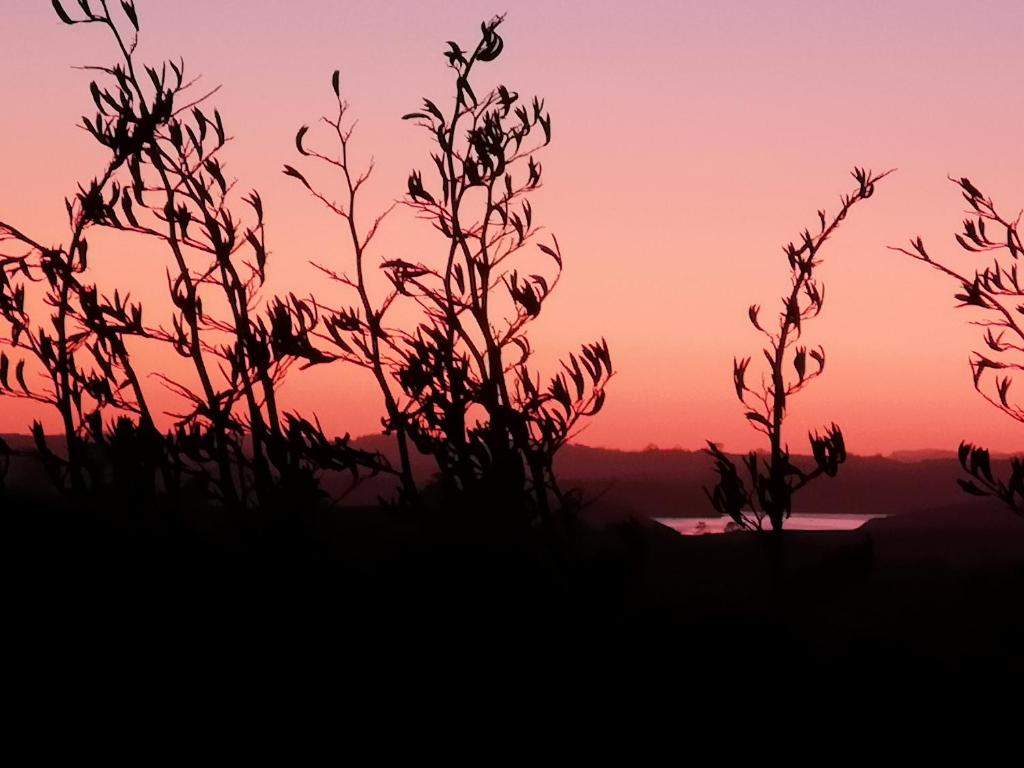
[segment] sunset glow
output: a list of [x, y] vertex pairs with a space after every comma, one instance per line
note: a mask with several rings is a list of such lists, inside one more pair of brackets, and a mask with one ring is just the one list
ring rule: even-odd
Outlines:
[[[565, 259], [565, 275], [532, 330], [532, 343], [547, 371], [581, 343], [607, 337], [616, 370], [604, 409], [577, 441], [614, 448], [701, 447], [708, 438], [740, 451], [761, 444], [737, 405], [731, 379], [733, 356], [759, 358], [761, 341], [746, 319], [750, 303], [774, 312], [789, 285], [783, 246], [854, 187], [850, 168], [897, 169], [844, 223], [824, 251], [825, 310], [807, 331], [807, 343], [827, 347], [828, 369], [795, 403], [786, 427], [795, 452], [805, 450], [804, 433], [833, 420], [841, 424], [851, 453], [870, 454], [915, 448], [953, 448], [965, 438], [997, 451], [1020, 450], [1024, 431], [974, 393], [967, 360], [982, 339], [967, 310], [954, 310], [953, 284], [888, 248], [921, 234], [931, 251], [974, 269], [954, 240], [965, 203], [947, 176], [969, 176], [1011, 213], [1023, 205], [1024, 94], [1019, 39], [1024, 13], [1021, 2], [675, 2], [519, 2], [507, 7], [463, 0], [441, 4], [247, 0], [140, 2], [145, 27], [139, 54], [150, 63], [183, 56], [193, 75], [201, 73], [234, 138], [225, 156], [240, 195], [255, 187], [264, 196], [271, 261], [268, 293], [293, 291], [339, 305], [353, 301], [309, 264], [350, 270], [351, 252], [340, 223], [280, 171], [296, 160], [295, 131], [331, 110], [330, 75], [337, 68], [357, 126], [352, 144], [361, 164], [376, 161], [365, 199], [363, 227], [404, 192], [409, 169], [432, 169], [426, 137], [402, 118], [427, 96], [442, 100], [450, 90], [442, 52], [449, 37], [471, 43], [481, 20], [506, 9], [505, 52], [486, 77], [527, 95], [541, 95], [553, 117], [553, 142], [542, 154], [544, 185], [534, 200], [535, 216], [559, 240]], [[111, 51], [98, 29], [68, 34], [46, 2], [5, 7], [0, 56], [0, 212], [44, 242], [60, 243], [67, 231], [63, 199], [100, 170], [103, 155], [76, 123], [92, 111], [87, 74], [72, 66], [107, 63]], [[367, 373], [333, 364], [291, 373], [283, 392], [288, 405], [320, 419], [328, 431], [358, 435], [380, 430], [381, 396]], [[115, 232], [90, 237], [95, 280], [107, 290], [132, 291], [155, 317], [167, 306], [164, 250]], [[443, 260], [444, 241], [400, 208], [386, 220], [372, 259]], [[0, 432], [24, 432], [34, 417], [55, 428], [52, 413], [8, 398], [0, 409]], [[177, 364], [164, 348], [137, 350], [151, 374]], [[175, 411], [175, 397], [153, 386], [159, 410]]]

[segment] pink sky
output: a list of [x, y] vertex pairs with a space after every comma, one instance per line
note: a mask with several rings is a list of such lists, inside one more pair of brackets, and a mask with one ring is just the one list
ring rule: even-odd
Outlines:
[[[617, 370], [605, 409], [580, 440], [615, 447], [700, 447], [708, 437], [738, 451], [759, 444], [733, 395], [732, 356], [759, 355], [759, 339], [745, 318], [749, 303], [774, 308], [789, 280], [781, 247], [852, 186], [847, 171], [855, 164], [900, 170], [880, 185], [875, 198], [857, 206], [825, 252], [826, 305], [805, 338], [828, 351], [827, 373], [792, 403], [788, 434], [795, 450], [803, 449], [806, 429], [837, 420], [856, 454], [920, 447], [954, 447], [962, 437], [1005, 451], [1024, 445], [1024, 430], [974, 394], [966, 359], [981, 336], [954, 307], [950, 282], [886, 248], [920, 233], [934, 252], [965, 263], [953, 240], [964, 205], [946, 174], [966, 175], [1010, 212], [1023, 205], [1024, 67], [1019, 41], [1024, 5], [1019, 2], [576, 2], [371, 2], [239, 0], [137, 0], [143, 26], [142, 59], [180, 56], [211, 85], [224, 84], [216, 100], [236, 140], [227, 157], [241, 188], [258, 187], [266, 201], [274, 287], [329, 292], [306, 264], [311, 257], [343, 266], [348, 256], [339, 226], [279, 173], [282, 163], [295, 163], [294, 133], [330, 107], [329, 73], [341, 69], [343, 87], [360, 122], [354, 149], [377, 160], [371, 202], [382, 205], [403, 191], [408, 170], [430, 166], [424, 136], [399, 118], [427, 96], [444, 98], [450, 81], [441, 53], [448, 38], [472, 43], [481, 19], [507, 9], [506, 49], [492, 76], [522, 93], [544, 95], [554, 118], [554, 142], [543, 157], [546, 183], [534, 202], [538, 218], [559, 236], [567, 262], [562, 284], [535, 327], [533, 341], [546, 361], [600, 335], [608, 337]], [[69, 69], [75, 64], [107, 62], [113, 56], [99, 30], [64, 27], [44, 1], [9, 4], [0, 33], [0, 155], [2, 216], [47, 241], [63, 238], [63, 196], [98, 169], [102, 157], [74, 122], [91, 109], [86, 74]], [[295, 374], [286, 387], [290, 400], [308, 412], [312, 403], [327, 427], [358, 434], [376, 430], [380, 408], [370, 382], [358, 371], [335, 367]], [[99, 281], [156, 296], [163, 288], [160, 258], [121, 237], [96, 257]], [[400, 216], [380, 242], [383, 256], [427, 246]], [[0, 431], [21, 431], [38, 412], [0, 400]]]

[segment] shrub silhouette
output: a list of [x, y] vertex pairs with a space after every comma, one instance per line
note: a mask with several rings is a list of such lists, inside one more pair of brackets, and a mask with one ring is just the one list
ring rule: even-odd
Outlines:
[[[357, 173], [350, 161], [351, 129], [337, 71], [331, 79], [338, 112], [326, 119], [339, 149], [336, 158], [312, 148], [304, 126], [295, 137], [299, 154], [329, 166], [342, 177], [344, 200], [333, 202], [291, 165], [284, 169], [346, 222], [354, 259], [354, 275], [321, 263], [321, 270], [356, 293], [356, 306], [338, 310], [313, 297], [262, 297], [268, 264], [263, 200], [255, 190], [239, 200], [223, 160], [229, 136], [220, 112], [179, 60], [148, 67], [135, 59], [140, 23], [134, 3], [78, 2], [74, 13], [59, 0], [52, 7], [63, 23], [100, 25], [110, 34], [120, 57], [113, 65], [95, 68], [90, 90], [96, 113], [81, 125], [109, 154], [103, 170], [68, 199], [69, 245], [50, 248], [9, 223], [0, 222], [0, 244], [14, 244], [20, 252], [0, 254], [0, 311], [12, 333], [0, 360], [0, 386], [5, 394], [34, 400], [57, 409], [63, 426], [64, 450], [52, 449], [40, 423], [32, 425], [38, 454], [54, 482], [72, 498], [121, 496], [128, 506], [159, 497], [174, 502], [186, 486], [235, 512], [316, 502], [322, 471], [348, 471], [355, 483], [367, 474], [390, 472], [398, 478], [404, 504], [420, 504], [409, 451], [425, 452], [437, 461], [442, 509], [521, 527], [550, 521], [578, 506], [578, 493], [559, 487], [553, 458], [581, 420], [600, 411], [613, 364], [604, 340], [586, 345], [562, 363], [563, 370], [543, 385], [533, 372], [527, 329], [561, 278], [562, 254], [555, 236], [543, 239], [528, 196], [542, 181], [537, 154], [551, 139], [551, 119], [540, 99], [525, 100], [503, 85], [483, 93], [476, 72], [501, 55], [500, 16], [481, 25], [481, 37], [470, 52], [451, 42], [445, 55], [453, 74], [453, 106], [447, 116], [431, 101], [405, 117], [426, 129], [434, 144], [435, 183], [413, 171], [406, 195], [363, 228], [356, 215], [357, 198], [373, 167]], [[400, 466], [392, 467], [378, 454], [353, 449], [346, 438], [328, 438], [318, 424], [278, 406], [278, 387], [290, 370], [334, 361], [350, 362], [372, 371], [385, 403], [384, 429], [398, 440]], [[172, 308], [169, 320], [155, 322], [138, 301], [90, 282], [88, 235], [96, 227], [157, 241], [170, 258], [166, 281]], [[443, 245], [436, 261], [392, 259], [377, 264], [391, 289], [375, 304], [368, 287], [369, 249], [385, 216], [399, 206], [434, 227]], [[187, 376], [139, 372], [129, 352], [131, 338], [165, 345], [188, 364]], [[170, 432], [162, 433], [146, 396], [154, 378], [181, 400]], [[417, 321], [405, 328], [387, 324], [389, 309], [400, 302], [419, 313]], [[31, 318], [36, 284], [53, 313], [48, 326]], [[35, 370], [47, 382], [38, 387], [27, 375]]]
[[[780, 531], [792, 511], [792, 496], [809, 482], [823, 475], [834, 477], [846, 457], [845, 441], [839, 428], [834, 422], [822, 433], [808, 435], [816, 467], [807, 472], [791, 462], [788, 445], [783, 441], [783, 425], [789, 398], [802, 390], [825, 370], [825, 355], [823, 347], [809, 349], [801, 343], [805, 323], [818, 315], [823, 307], [824, 288], [813, 272], [821, 262], [821, 249], [855, 204], [872, 196], [877, 182], [890, 173], [875, 174], [857, 167], [852, 173], [857, 182], [856, 190], [842, 197], [840, 209], [830, 221], [823, 210], [818, 211], [819, 224], [815, 233], [805, 228], [797, 244], [790, 242], [784, 249], [791, 272], [791, 290], [783, 298], [776, 328], [762, 326], [759, 305], [749, 307], [749, 321], [768, 340], [763, 352], [769, 368], [757, 387], [748, 386], [746, 376], [751, 358], [734, 359], [733, 379], [737, 397], [747, 409], [745, 416], [752, 427], [765, 435], [769, 443], [768, 459], [760, 459], [756, 451], [749, 452], [743, 463], [752, 485], [748, 488], [734, 462], [710, 440], [706, 452], [714, 458], [718, 482], [712, 491], [705, 491], [714, 508], [745, 528], [762, 529], [766, 517], [774, 530]], [[786, 375], [790, 365], [794, 375]]]
[[[323, 316], [337, 357], [371, 370], [380, 388], [387, 413], [384, 429], [397, 435], [403, 464], [401, 471], [406, 499], [416, 495], [408, 462], [408, 442], [437, 461], [443, 508], [516, 526], [552, 522], [558, 512], [568, 512], [577, 505], [576, 494], [559, 487], [553, 468], [554, 457], [581, 419], [598, 413], [604, 401], [605, 387], [613, 371], [608, 346], [603, 340], [587, 345], [563, 362], [563, 370], [543, 387], [528, 364], [533, 352], [525, 332], [557, 285], [564, 261], [555, 236], [542, 240], [528, 195], [540, 185], [542, 169], [535, 154], [551, 140], [551, 118], [540, 99], [525, 100], [504, 85], [478, 94], [477, 72], [500, 55], [505, 44], [498, 32], [502, 16], [482, 24], [480, 40], [468, 51], [451, 41], [445, 54], [453, 76], [453, 105], [448, 113], [426, 98], [421, 109], [403, 116], [426, 131], [435, 147], [433, 183], [418, 170], [410, 174], [403, 206], [432, 226], [444, 247], [438, 260], [389, 259], [379, 264], [393, 288], [380, 304], [372, 305], [366, 285], [367, 252], [383, 216], [361, 232], [355, 218], [356, 197], [371, 171], [355, 172], [349, 153], [351, 128], [344, 125], [348, 106], [340, 94], [338, 72], [331, 81], [338, 102], [337, 117], [325, 118], [340, 151], [336, 158], [307, 146], [305, 125], [295, 138], [299, 153], [334, 167], [342, 176], [343, 202], [334, 202], [293, 166], [284, 169], [347, 224], [354, 256], [354, 277], [320, 265], [327, 273], [357, 293], [359, 305]], [[386, 313], [398, 302], [415, 304], [421, 318], [411, 330], [386, 326]]]
[[363, 171], [356, 170], [351, 150], [354, 123], [346, 123], [350, 105], [342, 97], [339, 71], [334, 71], [331, 80], [337, 112], [320, 120], [330, 129], [338, 153], [333, 157], [308, 145], [306, 138], [310, 126], [302, 126], [296, 136], [296, 149], [302, 157], [312, 158], [340, 176], [343, 199], [337, 202], [318, 190], [300, 171], [286, 164], [283, 172], [302, 183], [311, 194], [333, 214], [345, 221], [345, 231], [352, 249], [354, 276], [315, 261], [312, 265], [333, 281], [355, 292], [359, 305], [334, 310], [313, 299], [316, 309], [322, 313], [323, 331], [319, 335], [332, 345], [334, 352], [321, 354], [370, 370], [381, 392], [386, 414], [383, 423], [385, 433], [395, 433], [399, 456], [400, 498], [407, 502], [414, 502], [417, 496], [417, 487], [411, 464], [406, 411], [396, 394], [397, 385], [391, 376], [396, 350], [396, 332], [384, 326], [385, 314], [398, 296], [397, 291], [391, 291], [380, 304], [375, 305], [369, 289], [367, 254], [381, 225], [398, 204], [393, 204], [373, 219], [369, 227], [362, 232], [356, 209], [360, 191], [373, 174], [372, 160]]
[[[975, 270], [972, 276], [931, 257], [920, 236], [911, 241], [909, 248], [898, 247], [894, 249], [932, 267], [957, 282], [961, 292], [954, 295], [959, 307], [970, 307], [981, 311], [984, 318], [973, 322], [984, 328], [985, 352], [975, 351], [970, 359], [974, 388], [989, 402], [1017, 422], [1024, 424], [1024, 405], [1012, 398], [1010, 392], [1014, 373], [1024, 370], [1024, 287], [1019, 274], [1017, 262], [1024, 251], [1019, 230], [1020, 216], [1009, 220], [998, 212], [993, 201], [972, 184], [968, 178], [952, 179], [973, 211], [971, 217], [963, 220], [963, 231], [955, 236], [958, 244], [967, 253], [994, 256], [991, 265]], [[1024, 456], [1011, 458], [1010, 475], [1006, 480], [994, 476], [988, 450], [968, 442], [961, 442], [958, 453], [960, 464], [973, 480], [957, 480], [961, 487], [971, 495], [996, 496], [1019, 514], [1024, 514]]]
[[[55, 482], [78, 498], [84, 492], [129, 492], [174, 496], [184, 479], [203, 488], [206, 495], [235, 511], [312, 501], [319, 495], [316, 474], [326, 469], [386, 471], [381, 457], [352, 449], [344, 439], [329, 440], [318, 427], [298, 415], [281, 413], [275, 391], [292, 364], [312, 365], [326, 360], [309, 339], [319, 321], [315, 307], [293, 296], [265, 301], [259, 297], [267, 266], [262, 198], [255, 191], [244, 198], [252, 220], [246, 225], [233, 207], [233, 183], [226, 178], [221, 154], [229, 139], [220, 113], [206, 105], [213, 92], [195, 93], [197, 80], [186, 77], [184, 63], [168, 61], [156, 68], [139, 64], [135, 58], [139, 21], [133, 2], [122, 2], [116, 16], [106, 2], [77, 2], [81, 13], [74, 17], [56, 0], [55, 13], [68, 25], [98, 24], [110, 32], [121, 58], [110, 67], [91, 67], [98, 77], [89, 87], [97, 114], [81, 123], [93, 139], [109, 151], [107, 167], [66, 202], [71, 233], [68, 247], [48, 248], [10, 224], [0, 223], [0, 242], [15, 242], [30, 253], [5, 258], [0, 283], [0, 310], [11, 329], [10, 346], [36, 360], [52, 387], [40, 389], [27, 384], [24, 356], [13, 365], [5, 352], [0, 359], [0, 384], [7, 393], [55, 406], [63, 421], [66, 452], [63, 458], [49, 448], [41, 424], [32, 426], [38, 451]], [[96, 226], [154, 239], [165, 245], [174, 265], [166, 274], [173, 310], [169, 327], [144, 323], [143, 307], [115, 289], [110, 297], [88, 281], [88, 233]], [[125, 341], [130, 337], [161, 341], [190, 363], [198, 386], [155, 373], [185, 403], [169, 435], [159, 433]], [[47, 288], [45, 302], [54, 309], [50, 328], [34, 324], [26, 309], [26, 285], [42, 280]], [[228, 316], [221, 320], [208, 307], [225, 306]]]
[[[0, 242], [12, 242], [28, 250], [28, 254], [5, 258], [0, 283], [0, 311], [10, 327], [10, 347], [26, 354], [13, 364], [15, 384], [9, 378], [11, 363], [6, 354], [0, 355], [0, 384], [7, 394], [51, 405], [59, 412], [64, 432], [65, 453], [62, 458], [49, 449], [41, 424], [35, 423], [32, 429], [39, 453], [55, 483], [78, 496], [87, 488], [87, 474], [96, 474], [96, 452], [89, 449], [89, 438], [96, 433], [99, 414], [108, 406], [136, 415], [138, 429], [152, 439], [156, 428], [124, 343], [126, 337], [144, 334], [141, 307], [115, 291], [112, 299], [101, 297], [95, 287], [82, 281], [88, 266], [88, 231], [101, 224], [122, 193], [114, 178], [125, 163], [129, 128], [128, 120], [110, 121], [102, 141], [112, 152], [104, 171], [66, 201], [70, 238], [67, 247], [50, 248], [6, 222], [0, 222]], [[26, 285], [43, 281], [47, 289], [43, 301], [53, 309], [49, 327], [34, 324], [26, 308]], [[129, 51], [106, 11], [94, 14], [85, 2], [83, 22], [107, 24], [127, 57]], [[51, 387], [45, 390], [29, 385], [26, 378], [26, 361], [34, 358]], [[166, 117], [163, 103], [133, 135], [153, 130]], [[102, 95], [94, 83], [91, 90], [101, 113], [117, 105], [109, 94]], [[100, 123], [110, 118], [98, 118], [95, 124], [85, 118], [84, 125], [100, 139]], [[74, 23], [59, 4], [53, 3], [59, 17], [67, 23]], [[126, 3], [126, 12], [135, 24], [134, 7]]]

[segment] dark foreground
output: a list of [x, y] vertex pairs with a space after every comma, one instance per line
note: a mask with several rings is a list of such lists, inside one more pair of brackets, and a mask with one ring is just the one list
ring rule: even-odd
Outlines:
[[8, 652], [18, 674], [35, 681], [56, 670], [161, 670], [172, 675], [205, 667], [266, 671], [272, 667], [371, 675], [424, 666], [452, 675], [506, 674], [519, 663], [560, 669], [572, 664], [601, 676], [614, 667], [641, 675], [713, 675], [739, 669], [775, 668], [803, 673], [962, 670], [983, 676], [1021, 669], [1024, 649], [1024, 521], [1001, 509], [965, 506], [874, 521], [858, 531], [683, 537], [656, 523], [640, 522], [596, 528], [581, 524], [557, 541], [500, 542], [482, 528], [423, 526], [394, 512], [365, 509], [324, 511], [306, 520], [265, 521], [238, 526], [199, 520], [178, 524], [139, 524], [8, 504], [3, 538]]

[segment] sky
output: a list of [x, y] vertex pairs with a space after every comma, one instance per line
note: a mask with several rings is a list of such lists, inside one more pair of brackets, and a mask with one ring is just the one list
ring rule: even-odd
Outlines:
[[[786, 425], [792, 449], [801, 450], [805, 431], [834, 421], [842, 425], [850, 451], [864, 455], [916, 448], [953, 448], [964, 438], [1005, 452], [1024, 446], [1024, 426], [999, 413], [974, 392], [967, 360], [981, 338], [967, 310], [956, 310], [950, 281], [888, 248], [921, 234], [933, 254], [973, 270], [954, 242], [965, 204], [947, 175], [968, 176], [1013, 215], [1024, 203], [1024, 55], [1019, 42], [1024, 6], [1019, 0], [857, 2], [524, 1], [184, 0], [136, 0], [142, 23], [140, 58], [153, 62], [180, 55], [205, 84], [223, 86], [214, 98], [234, 138], [226, 158], [240, 189], [258, 188], [266, 203], [273, 288], [345, 297], [308, 266], [312, 259], [343, 267], [350, 257], [339, 221], [324, 214], [280, 169], [297, 161], [294, 132], [331, 108], [330, 74], [337, 68], [357, 125], [353, 151], [377, 163], [366, 206], [379, 209], [403, 193], [410, 168], [430, 169], [427, 137], [399, 118], [427, 97], [445, 100], [451, 82], [442, 53], [449, 38], [470, 47], [483, 19], [505, 11], [505, 50], [486, 78], [544, 98], [553, 118], [553, 142], [543, 153], [544, 185], [533, 200], [537, 218], [559, 238], [566, 264], [562, 281], [531, 333], [532, 342], [549, 371], [558, 356], [602, 335], [608, 339], [616, 369], [605, 409], [577, 439], [587, 444], [632, 449], [648, 446], [700, 448], [708, 438], [737, 451], [760, 445], [761, 437], [748, 426], [731, 384], [733, 356], [760, 358], [760, 338], [745, 319], [750, 303], [774, 308], [789, 282], [782, 247], [853, 187], [850, 168], [899, 169], [853, 212], [823, 252], [824, 312], [807, 329], [806, 342], [826, 347], [826, 374], [793, 400]], [[49, 242], [60, 242], [66, 229], [63, 197], [100, 168], [104, 158], [75, 122], [92, 111], [87, 74], [71, 67], [113, 61], [109, 43], [98, 30], [60, 24], [46, 0], [5, 1], [0, 37], [0, 217]], [[336, 432], [367, 433], [378, 429], [381, 407], [373, 384], [361, 371], [334, 366], [294, 373], [285, 386], [285, 399]], [[98, 282], [154, 298], [164, 289], [162, 256], [134, 240], [100, 240], [92, 250]], [[401, 215], [389, 220], [379, 256], [433, 258], [442, 246]], [[0, 401], [0, 432], [23, 431], [32, 418], [52, 416], [7, 399]]]

